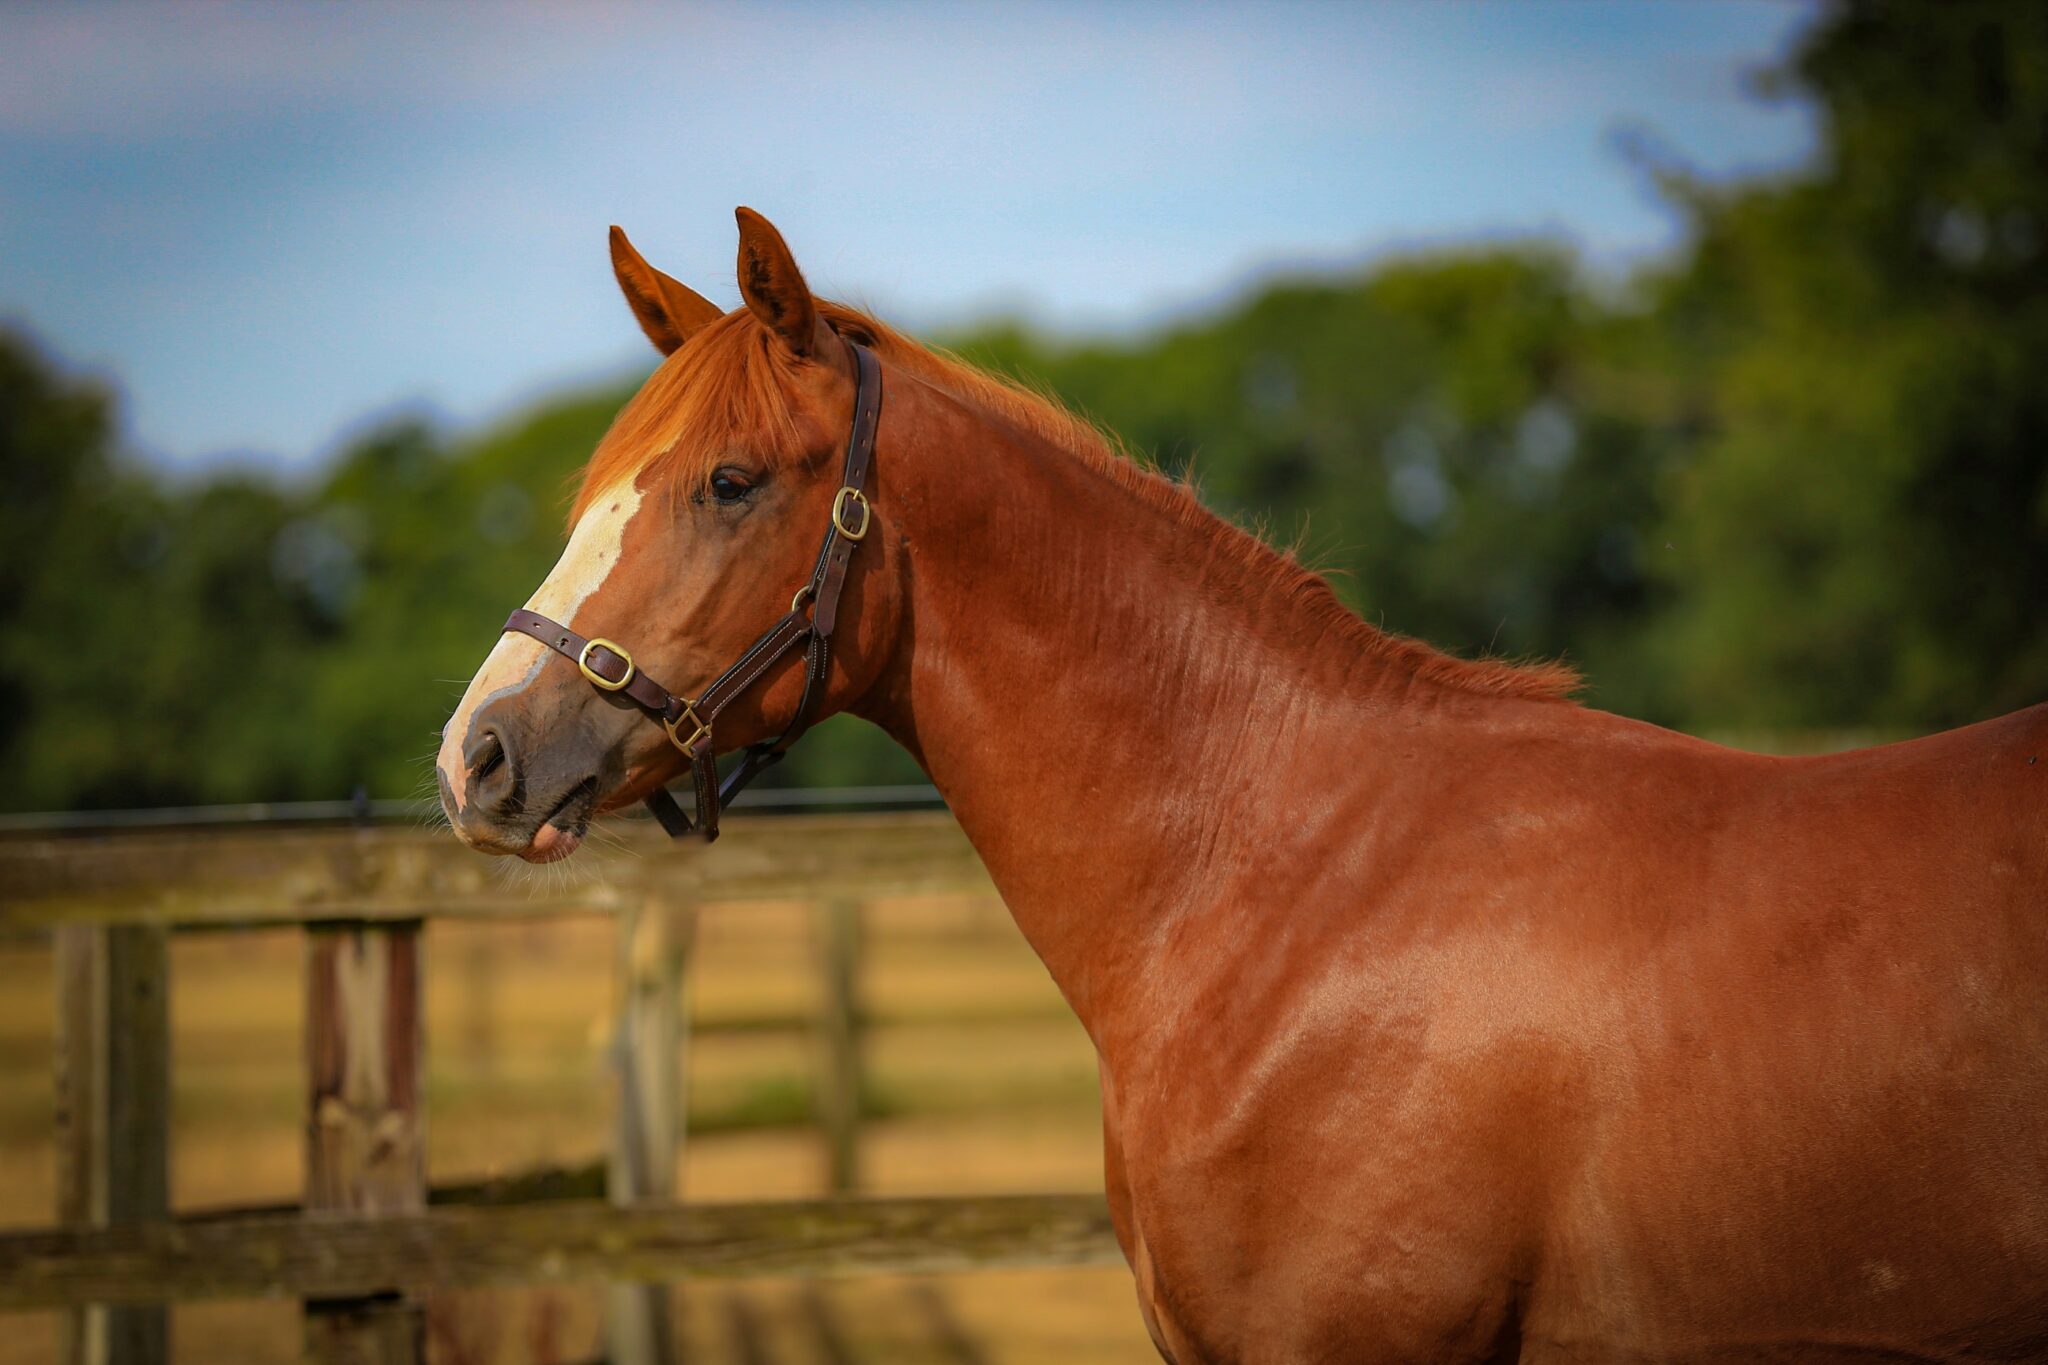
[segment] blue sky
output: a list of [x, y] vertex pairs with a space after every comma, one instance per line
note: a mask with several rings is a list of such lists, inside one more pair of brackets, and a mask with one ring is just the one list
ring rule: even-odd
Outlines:
[[1795, 165], [1813, 146], [1809, 111], [1747, 95], [1742, 73], [1781, 53], [1811, 8], [1762, 0], [1212, 5], [839, 3], [818, 5], [14, 5], [0, 11], [0, 319], [28, 327], [69, 363], [116, 379], [136, 446], [180, 467], [226, 458], [303, 465], [372, 415], [419, 406], [463, 425], [499, 416], [548, 388], [624, 373], [650, 359], [611, 283], [603, 232], [619, 221], [653, 261], [721, 303], [735, 303], [733, 205], [751, 204], [778, 222], [818, 291], [864, 303], [914, 328], [1009, 312], [1067, 331], [1128, 330], [1209, 305], [1267, 273], [1346, 265], [1394, 251], [1539, 233], [1572, 241], [1597, 266], [1616, 268], [1672, 245], [1677, 227], [1615, 148], [1616, 131], [1641, 127], [1708, 174]]

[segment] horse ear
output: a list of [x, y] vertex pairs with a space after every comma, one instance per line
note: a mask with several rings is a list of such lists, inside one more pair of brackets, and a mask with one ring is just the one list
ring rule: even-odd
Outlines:
[[630, 242], [621, 228], [615, 225], [610, 228], [610, 253], [619, 285], [642, 328], [654, 346], [665, 355], [675, 352], [696, 330], [723, 315], [721, 309], [686, 286], [648, 264]]
[[769, 221], [749, 208], [741, 207], [735, 210], [740, 234], [738, 265], [740, 289], [748, 308], [798, 356], [810, 355], [816, 343], [818, 319], [814, 300], [783, 238]]

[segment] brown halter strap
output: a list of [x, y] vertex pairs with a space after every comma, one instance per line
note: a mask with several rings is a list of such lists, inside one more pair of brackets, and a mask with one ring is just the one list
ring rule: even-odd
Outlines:
[[[639, 669], [626, 649], [603, 638], [587, 638], [546, 617], [524, 609], [513, 612], [502, 629], [524, 634], [573, 661], [594, 687], [626, 697], [654, 715], [690, 763], [697, 816], [692, 822], [665, 788], [657, 788], [645, 803], [666, 831], [677, 839], [696, 832], [708, 842], [717, 839], [720, 810], [759, 773], [776, 764], [809, 726], [826, 681], [839, 602], [853, 550], [873, 526], [873, 513], [865, 492], [882, 400], [881, 366], [869, 349], [847, 340], [858, 376], [854, 414], [844, 458], [842, 481], [812, 575], [792, 600], [790, 609], [693, 700], [662, 687]], [[790, 726], [777, 738], [748, 746], [733, 771], [720, 781], [712, 732], [718, 714], [799, 644], [805, 647], [804, 687]]]

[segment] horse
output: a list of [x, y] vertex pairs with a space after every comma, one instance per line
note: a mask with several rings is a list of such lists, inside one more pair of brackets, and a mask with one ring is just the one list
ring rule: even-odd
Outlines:
[[670, 682], [709, 679], [769, 622], [804, 611], [818, 529], [841, 518], [839, 466], [867, 353], [886, 395], [831, 656], [819, 677], [788, 652], [729, 699], [693, 752], [613, 689], [621, 666], [573, 667], [528, 633], [501, 636], [447, 724], [436, 767], [452, 830], [474, 848], [546, 862], [572, 854], [594, 815], [649, 797], [706, 753], [757, 747], [808, 710], [864, 716], [909, 750], [938, 788], [1098, 1053], [1108, 1203], [1148, 1333], [1169, 1363], [2048, 1359], [2048, 761], [2048, 707], [1888, 746], [1822, 757], [1757, 756], [1579, 705], [1569, 669], [1460, 659], [1365, 623], [1312, 575], [1049, 399], [921, 345], [862, 311], [814, 297], [777, 229], [739, 209], [739, 307], [728, 313], [648, 264], [614, 227], [614, 273], [642, 329], [664, 357], [589, 458], [561, 558], [527, 605]]

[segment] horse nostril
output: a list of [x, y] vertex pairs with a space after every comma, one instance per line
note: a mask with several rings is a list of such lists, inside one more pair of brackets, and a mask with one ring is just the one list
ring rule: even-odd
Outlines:
[[469, 734], [462, 756], [466, 775], [463, 780], [469, 802], [477, 817], [495, 821], [517, 816], [523, 795], [522, 760], [515, 733], [508, 735], [499, 718], [488, 717]]
[[518, 803], [520, 786], [516, 760], [502, 736], [494, 729], [480, 732], [465, 755], [469, 771], [469, 791], [481, 810], [495, 818], [514, 812]]
[[470, 756], [470, 773], [473, 781], [481, 782], [503, 763], [505, 754], [502, 742], [496, 732], [486, 732]]

